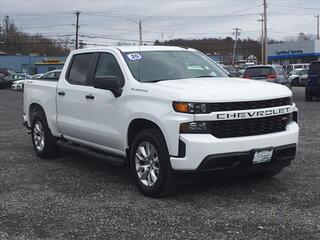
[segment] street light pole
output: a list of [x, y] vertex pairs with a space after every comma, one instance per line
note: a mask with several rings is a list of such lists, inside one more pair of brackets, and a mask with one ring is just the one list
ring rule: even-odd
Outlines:
[[235, 60], [236, 48], [238, 37], [240, 34], [241, 29], [240, 29], [237, 27], [232, 29], [236, 30], [233, 32], [235, 34], [235, 38], [233, 52], [232, 64], [234, 65], [235, 64]]
[[267, 51], [268, 47], [267, 38], [267, 4], [266, 0], [263, 0], [264, 12], [263, 16], [264, 22], [264, 63], [262, 64], [268, 64], [268, 60]]
[[261, 22], [261, 64], [265, 63], [264, 62], [264, 23], [263, 14], [261, 14], [261, 19], [258, 19], [258, 22]]
[[127, 19], [125, 20], [130, 21], [134, 23], [138, 24], [139, 28], [139, 44], [140, 46], [143, 45], [142, 34], [143, 34], [142, 31], [142, 22], [148, 19], [153, 18], [151, 17], [146, 17], [148, 18], [141, 19], [138, 21], [136, 21], [131, 19]]

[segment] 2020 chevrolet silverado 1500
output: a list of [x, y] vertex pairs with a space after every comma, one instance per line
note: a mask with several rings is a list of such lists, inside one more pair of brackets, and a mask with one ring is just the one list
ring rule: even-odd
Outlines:
[[163, 196], [173, 192], [177, 186], [176, 175], [180, 172], [206, 172], [211, 171], [215, 174], [253, 174], [261, 176], [272, 176], [278, 173], [294, 159], [298, 140], [299, 128], [296, 122], [298, 110], [292, 100], [292, 93], [286, 86], [258, 81], [251, 81], [244, 79], [230, 78], [224, 70], [203, 54], [195, 50], [176, 47], [152, 46], [140, 47], [110, 47], [78, 50], [71, 52], [62, 71], [59, 81], [26, 80], [24, 98], [24, 122], [30, 131], [35, 152], [40, 158], [48, 158], [56, 155], [60, 145], [99, 156], [106, 156], [111, 161], [128, 165], [140, 190], [146, 195], [154, 197]]

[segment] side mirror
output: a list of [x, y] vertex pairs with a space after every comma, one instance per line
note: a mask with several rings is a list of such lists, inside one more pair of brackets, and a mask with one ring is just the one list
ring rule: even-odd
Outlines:
[[117, 97], [121, 96], [122, 92], [122, 81], [115, 76], [99, 76], [94, 78], [94, 82], [93, 84], [94, 88], [109, 90], [113, 93], [115, 97]]

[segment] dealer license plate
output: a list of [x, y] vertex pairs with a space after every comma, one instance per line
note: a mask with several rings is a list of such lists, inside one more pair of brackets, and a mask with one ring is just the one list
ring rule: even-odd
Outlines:
[[254, 154], [253, 163], [256, 164], [270, 162], [272, 158], [273, 153], [273, 149], [264, 149], [262, 150], [257, 150]]

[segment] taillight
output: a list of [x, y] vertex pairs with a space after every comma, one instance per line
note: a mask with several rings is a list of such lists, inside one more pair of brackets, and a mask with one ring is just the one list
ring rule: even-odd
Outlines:
[[268, 80], [272, 80], [276, 79], [276, 75], [274, 74], [268, 74], [267, 77]]
[[251, 79], [250, 78], [252, 77], [249, 75], [244, 75], [243, 78]]

